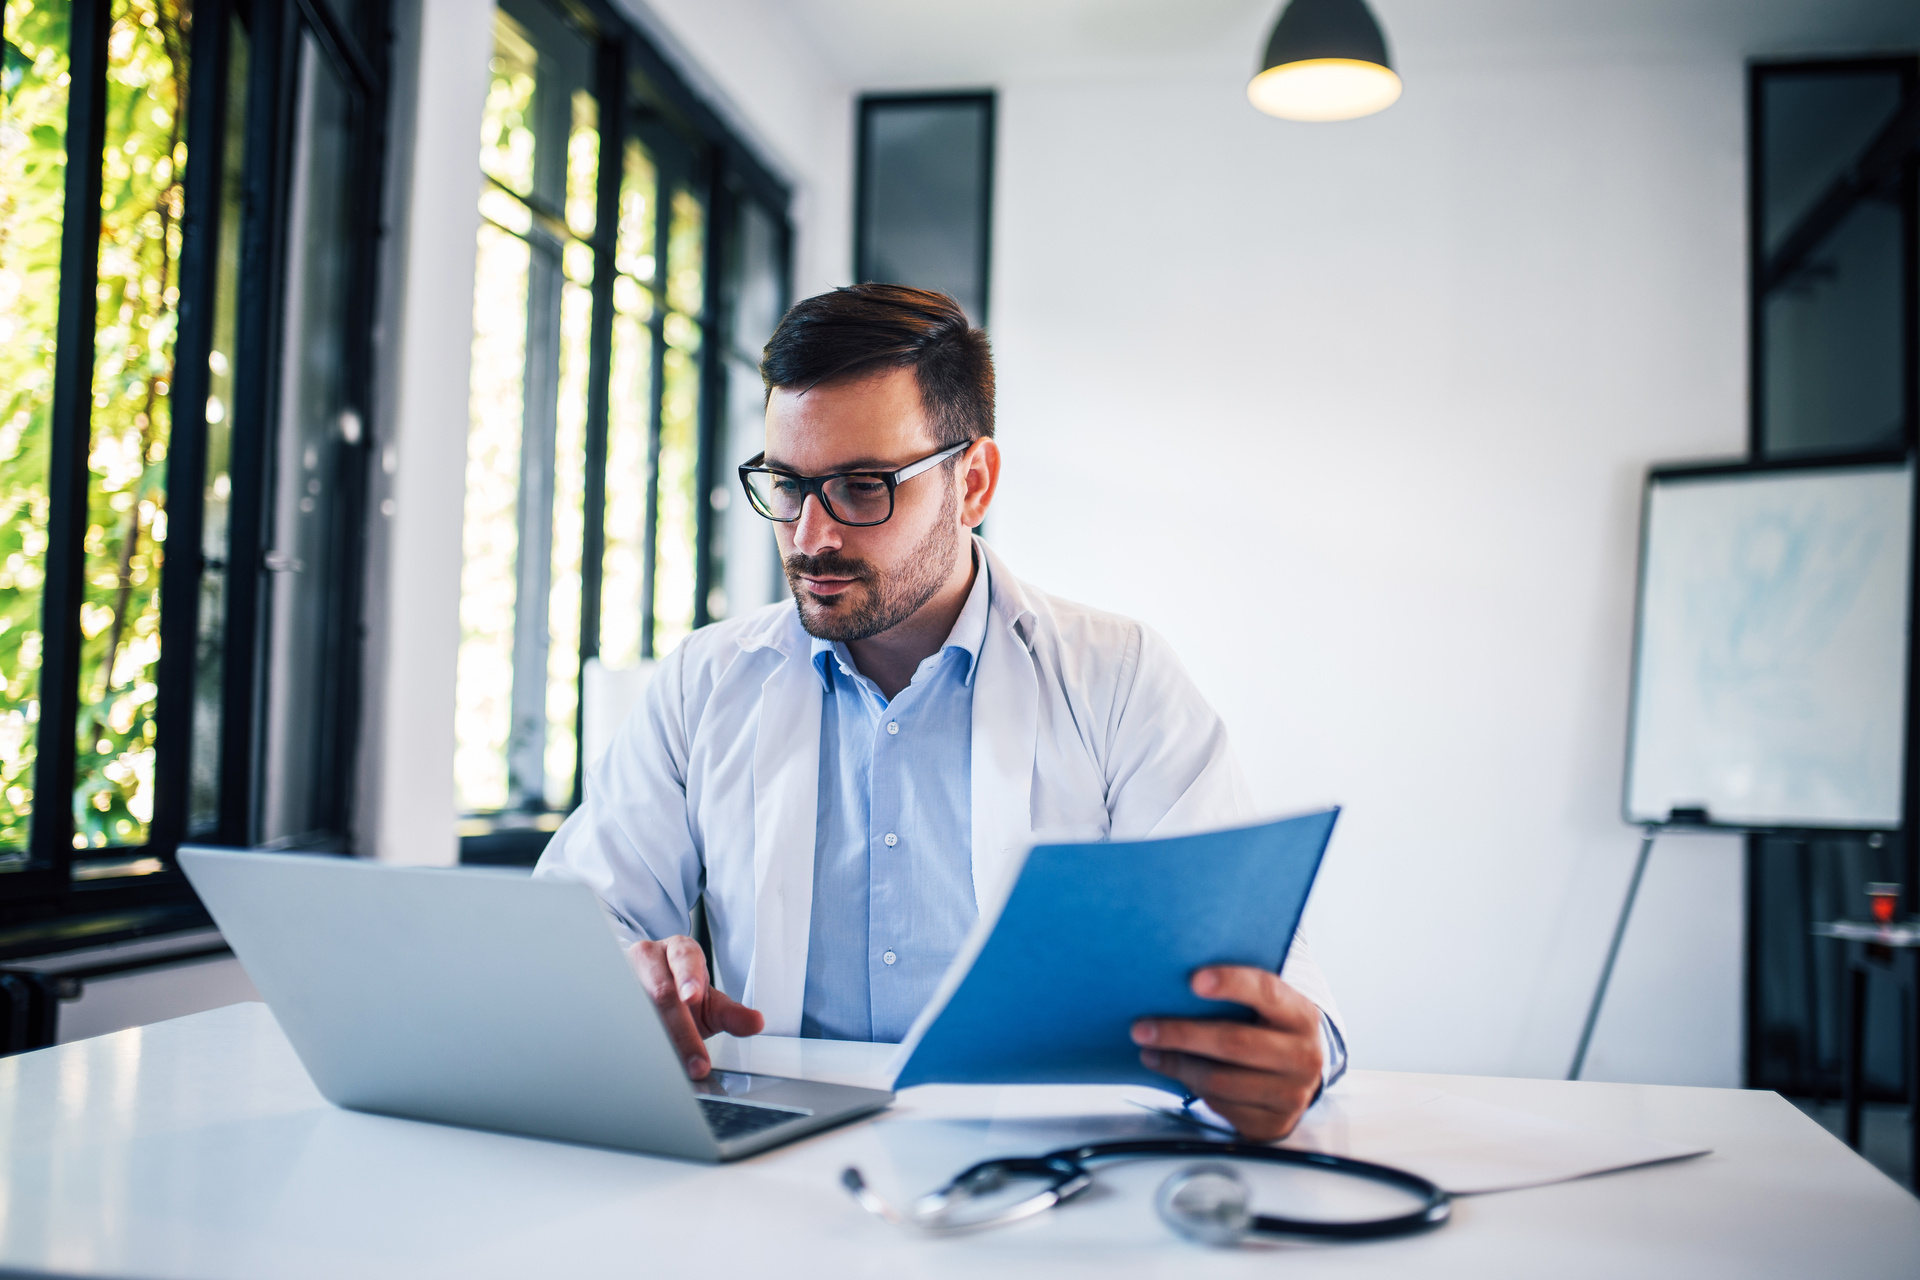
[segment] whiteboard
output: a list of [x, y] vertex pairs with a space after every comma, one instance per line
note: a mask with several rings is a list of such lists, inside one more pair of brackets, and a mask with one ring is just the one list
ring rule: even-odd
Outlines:
[[1630, 823], [1664, 822], [1675, 808], [1703, 808], [1714, 825], [1754, 828], [1896, 828], [1901, 820], [1911, 572], [1913, 481], [1907, 464], [1767, 470], [1734, 468], [1655, 472], [1647, 484], [1624, 810]]

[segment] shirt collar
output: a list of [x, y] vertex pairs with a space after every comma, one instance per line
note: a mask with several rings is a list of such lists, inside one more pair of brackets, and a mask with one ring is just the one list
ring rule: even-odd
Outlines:
[[[975, 552], [975, 580], [964, 605], [940, 652], [957, 649], [967, 657], [963, 684], [971, 685], [990, 619], [991, 590], [987, 558]], [[810, 657], [827, 691], [832, 692], [832, 679], [827, 663], [831, 659], [850, 669], [858, 668], [843, 642], [811, 637]]]

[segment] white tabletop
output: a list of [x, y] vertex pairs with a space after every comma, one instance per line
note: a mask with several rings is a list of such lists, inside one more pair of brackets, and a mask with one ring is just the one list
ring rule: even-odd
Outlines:
[[[1027, 1224], [961, 1238], [928, 1240], [868, 1218], [836, 1185], [840, 1168], [858, 1162], [891, 1195], [919, 1193], [986, 1153], [1034, 1152], [1138, 1125], [1106, 1090], [1024, 1088], [909, 1090], [887, 1114], [731, 1166], [712, 1167], [340, 1111], [320, 1098], [264, 1006], [251, 1003], [0, 1060], [0, 1270], [128, 1277], [667, 1275], [876, 1276], [1269, 1275], [1281, 1251], [1290, 1276], [1779, 1276], [1912, 1277], [1920, 1260], [1920, 1204], [1773, 1093], [1467, 1077], [1397, 1077], [1532, 1114], [1715, 1148], [1701, 1159], [1456, 1202], [1454, 1222], [1421, 1237], [1357, 1244], [1282, 1244], [1225, 1252], [1204, 1250], [1171, 1237], [1147, 1207], [1163, 1168], [1111, 1166], [1088, 1195]], [[721, 1046], [723, 1062], [853, 1082], [870, 1079], [876, 1057], [867, 1047], [764, 1040]]]

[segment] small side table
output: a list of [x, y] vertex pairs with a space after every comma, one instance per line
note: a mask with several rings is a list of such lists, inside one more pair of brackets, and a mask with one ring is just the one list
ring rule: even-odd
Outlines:
[[1912, 921], [1886, 924], [1843, 920], [1815, 925], [1812, 933], [1845, 943], [1849, 975], [1849, 994], [1846, 1023], [1845, 1098], [1845, 1137], [1849, 1145], [1857, 1150], [1861, 1140], [1862, 1091], [1867, 985], [1870, 973], [1889, 974], [1899, 982], [1910, 1012], [1904, 1051], [1911, 1123], [1909, 1176], [1916, 1190], [1920, 1190], [1920, 922]]

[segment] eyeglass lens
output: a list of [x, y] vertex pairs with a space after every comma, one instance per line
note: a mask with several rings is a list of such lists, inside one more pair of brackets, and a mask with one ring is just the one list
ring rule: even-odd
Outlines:
[[[856, 474], [826, 478], [820, 487], [831, 516], [846, 523], [857, 524], [881, 523], [890, 517], [892, 505], [890, 488], [881, 476]], [[808, 487], [796, 478], [775, 472], [755, 471], [746, 474], [756, 505], [775, 520], [792, 521], [800, 515]]]

